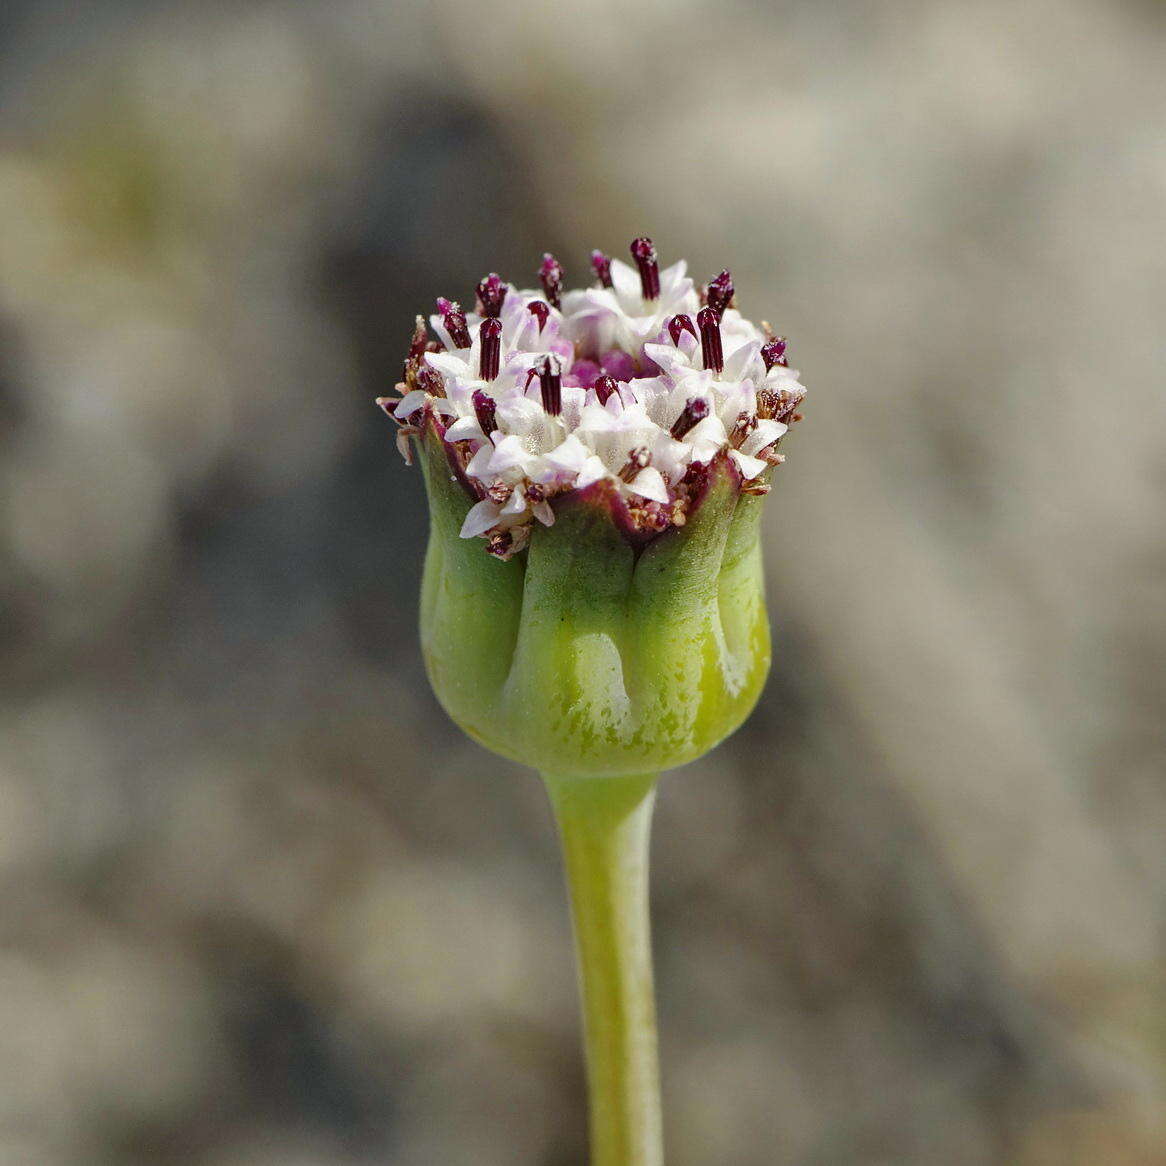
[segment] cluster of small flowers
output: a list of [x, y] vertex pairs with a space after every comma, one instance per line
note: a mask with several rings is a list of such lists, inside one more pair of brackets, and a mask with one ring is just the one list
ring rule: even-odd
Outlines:
[[760, 329], [737, 312], [731, 275], [725, 270], [698, 292], [682, 261], [660, 271], [652, 241], [641, 237], [630, 245], [635, 267], [593, 251], [594, 287], [564, 292], [562, 267], [550, 253], [544, 256], [540, 271], [541, 292], [517, 289], [493, 273], [479, 283], [473, 313], [443, 298], [429, 322], [439, 339], [430, 339], [424, 319], [418, 316], [398, 396], [377, 402], [401, 425], [397, 443], [408, 462], [409, 439], [431, 424], [444, 442], [452, 468], [478, 499], [465, 518], [462, 537], [485, 536], [488, 551], [505, 559], [527, 544], [533, 522], [554, 523], [553, 496], [606, 482], [629, 530], [649, 535], [683, 523], [711, 463], [721, 454], [733, 461], [745, 492], [766, 493], [763, 471], [783, 460], [776, 448], [805, 393], [785, 356], [786, 343], [763, 323]]

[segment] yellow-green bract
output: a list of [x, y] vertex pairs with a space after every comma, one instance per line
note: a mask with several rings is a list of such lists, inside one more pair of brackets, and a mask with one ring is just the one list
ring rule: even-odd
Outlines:
[[614, 521], [609, 487], [603, 484], [556, 499], [554, 526], [536, 526], [527, 549], [505, 562], [483, 553], [480, 541], [458, 537], [472, 498], [454, 474], [436, 432], [429, 425], [418, 438], [432, 518], [420, 605], [422, 646], [429, 677], [440, 703], [463, 730], [493, 751], [546, 773], [597, 777], [660, 772], [700, 757], [739, 726], [755, 705], [768, 670], [770, 654], [759, 536], [762, 497], [740, 492], [740, 480], [726, 457], [711, 464], [706, 491], [684, 526], [671, 528], [636, 548]]

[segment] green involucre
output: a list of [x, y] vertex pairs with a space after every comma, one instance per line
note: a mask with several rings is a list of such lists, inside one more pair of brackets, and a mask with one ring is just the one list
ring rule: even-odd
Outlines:
[[486, 553], [481, 540], [458, 537], [471, 501], [451, 471], [440, 441], [431, 430], [418, 441], [432, 516], [421, 603], [422, 647], [431, 683], [443, 707], [463, 730], [492, 750], [546, 773], [607, 776], [660, 771], [698, 758], [739, 726], [755, 705], [771, 661], [759, 537], [760, 497], [740, 494], [731, 467], [723, 460], [716, 465], [707, 493], [685, 526], [663, 532], [638, 553], [622, 535], [600, 490], [559, 498], [553, 527], [535, 525], [528, 548], [504, 563]]

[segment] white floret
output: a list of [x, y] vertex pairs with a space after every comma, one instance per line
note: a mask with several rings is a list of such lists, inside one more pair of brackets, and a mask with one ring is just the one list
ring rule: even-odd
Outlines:
[[[527, 538], [531, 522], [553, 523], [552, 496], [606, 481], [632, 506], [677, 504], [680, 485], [691, 466], [706, 464], [725, 452], [746, 482], [756, 479], [777, 459], [771, 448], [788, 429], [785, 423], [757, 415], [759, 390], [799, 398], [804, 393], [795, 371], [778, 364], [766, 371], [760, 352], [767, 336], [734, 308], [726, 308], [720, 320], [724, 366], [719, 372], [704, 369], [700, 339], [683, 330], [674, 344], [666, 326], [676, 314], [696, 319], [700, 299], [682, 261], [660, 272], [660, 297], [645, 302], [636, 269], [612, 259], [611, 286], [563, 292], [561, 310], [550, 310], [543, 328], [529, 306], [543, 295], [509, 286], [499, 316], [502, 325], [498, 375], [487, 381], [481, 378], [482, 316], [466, 313], [470, 347], [456, 350], [440, 313], [429, 320], [446, 349], [424, 355], [425, 362], [441, 379], [444, 397], [414, 387], [396, 405], [394, 414], [401, 423], [413, 423], [427, 407], [440, 420], [446, 442], [457, 443], [466, 478], [482, 495], [467, 514], [460, 534], [466, 538], [510, 532], [516, 546]], [[540, 378], [532, 373], [550, 355], [566, 375], [577, 359], [596, 360], [614, 349], [629, 355], [646, 374], [617, 384], [615, 392], [603, 402], [594, 387], [560, 386], [561, 410], [553, 415], [544, 408]], [[492, 409], [475, 408], [474, 395], [484, 396]]]

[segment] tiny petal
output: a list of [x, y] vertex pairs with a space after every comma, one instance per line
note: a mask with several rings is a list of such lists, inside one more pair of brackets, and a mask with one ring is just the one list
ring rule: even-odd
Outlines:
[[663, 477], [655, 467], [649, 466], [640, 470], [629, 484], [629, 489], [633, 492], [651, 500], [663, 503], [670, 502], [667, 485]]
[[420, 409], [424, 406], [429, 397], [427, 393], [422, 390], [414, 390], [404, 395], [396, 405], [392, 415], [399, 421], [406, 422]]
[[743, 454], [755, 456], [781, 438], [788, 430], [788, 424], [769, 419], [758, 419], [756, 426], [741, 444], [740, 448]]
[[487, 499], [479, 502], [469, 509], [460, 531], [460, 538], [471, 538], [484, 534], [499, 523], [501, 516], [500, 507], [495, 503]]
[[468, 440], [482, 440], [486, 435], [474, 416], [460, 417], [448, 427], [445, 433], [445, 441], [454, 442]]
[[748, 481], [757, 477], [761, 472], [767, 468], [768, 463], [762, 459], [745, 454], [738, 450], [730, 449], [728, 452], [730, 457], [738, 467], [743, 478]]
[[544, 455], [543, 459], [553, 471], [566, 475], [577, 475], [590, 455], [589, 451], [574, 434], [570, 434], [562, 443]]
[[580, 470], [575, 483], [575, 489], [583, 489], [606, 476], [607, 471], [601, 459], [595, 455], [591, 455], [586, 460]]

